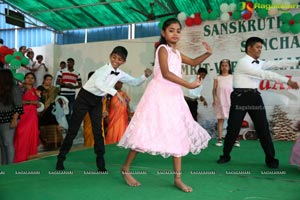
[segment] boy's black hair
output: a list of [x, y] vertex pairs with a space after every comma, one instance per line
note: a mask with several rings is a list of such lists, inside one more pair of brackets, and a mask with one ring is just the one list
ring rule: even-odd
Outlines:
[[121, 46], [116, 46], [111, 53], [110, 56], [114, 54], [116, 54], [123, 58], [124, 60], [125, 62], [128, 54], [128, 53], [127, 49], [125, 47]]
[[202, 68], [200, 67], [197, 72], [197, 74], [203, 73], [207, 74], [207, 72], [206, 68]]
[[4, 44], [4, 42], [2, 38], [0, 38], [0, 44]]
[[259, 43], [264, 44], [264, 43], [263, 39], [262, 39], [258, 37], [251, 37], [246, 40], [245, 51], [247, 54], [247, 49], [249, 46], [253, 46], [254, 44]]
[[36, 59], [42, 58], [43, 60], [43, 56], [42, 55], [38, 55], [37, 54]]

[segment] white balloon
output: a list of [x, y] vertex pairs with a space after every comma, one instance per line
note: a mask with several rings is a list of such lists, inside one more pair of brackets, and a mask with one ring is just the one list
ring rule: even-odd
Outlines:
[[180, 12], [177, 16], [177, 17], [179, 21], [183, 21], [186, 20], [187, 17], [185, 13], [184, 12]]
[[222, 12], [228, 12], [229, 10], [229, 5], [226, 3], [222, 3], [220, 6], [221, 13]]
[[222, 13], [220, 17], [220, 19], [221, 21], [226, 22], [230, 20], [230, 15], [226, 12], [227, 13]]
[[237, 5], [235, 3], [231, 3], [229, 6], [229, 11], [231, 11], [232, 12], [236, 10]]
[[189, 16], [192, 18], [195, 18], [195, 15], [193, 14]]

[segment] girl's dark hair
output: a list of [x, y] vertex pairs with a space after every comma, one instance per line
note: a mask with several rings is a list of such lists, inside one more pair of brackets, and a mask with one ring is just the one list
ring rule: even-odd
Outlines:
[[24, 78], [25, 80], [28, 75], [32, 75], [34, 78], [35, 81], [36, 79], [36, 77], [34, 73], [33, 72], [30, 72], [26, 73]]
[[42, 55], [38, 55], [37, 54], [36, 59], [41, 59], [39, 58], [43, 59], [43, 56]]
[[222, 73], [221, 66], [224, 61], [225, 64], [225, 62], [229, 64], [229, 69], [228, 73], [231, 74], [232, 74], [231, 65], [231, 63], [229, 59], [224, 59], [220, 61], [219, 66], [219, 74], [222, 75]]
[[[180, 25], [180, 28], [182, 28], [182, 26], [180, 22], [177, 18], [171, 18], [167, 19], [163, 24], [162, 29], [164, 32], [167, 28], [168, 27], [172, 24], [176, 23]], [[167, 42], [165, 38], [161, 35], [159, 42], [160, 43], [156, 46], [156, 50], [161, 44], [167, 44]]]
[[1, 102], [5, 105], [9, 105], [14, 103], [13, 92], [14, 81], [12, 71], [8, 69], [1, 69], [0, 72], [0, 102]]

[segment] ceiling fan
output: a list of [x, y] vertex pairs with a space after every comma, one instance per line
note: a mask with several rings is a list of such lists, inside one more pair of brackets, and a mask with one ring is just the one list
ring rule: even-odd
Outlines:
[[[133, 7], [128, 7], [132, 10], [141, 14], [147, 18], [147, 21], [149, 21], [164, 17], [169, 16], [176, 15], [180, 12], [178, 11], [172, 12], [164, 14], [156, 15], [155, 15], [154, 11], [154, 7], [155, 3], [154, 2], [150, 2], [150, 6], [151, 10], [150, 13], [148, 13], [144, 11], [139, 10]], [[165, 10], [169, 12], [170, 11], [166, 9], [168, 8], [160, 2], [156, 0], [157, 3]]]

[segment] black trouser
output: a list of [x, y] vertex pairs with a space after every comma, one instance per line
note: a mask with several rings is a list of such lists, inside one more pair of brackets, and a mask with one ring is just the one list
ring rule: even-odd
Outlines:
[[191, 113], [195, 121], [197, 121], [197, 114], [198, 116], [197, 112], [198, 108], [198, 103], [197, 99], [193, 99], [185, 96], [185, 99], [187, 103]]
[[247, 112], [250, 116], [254, 124], [256, 132], [258, 136], [266, 157], [266, 163], [270, 162], [274, 160], [275, 152], [271, 136], [269, 131], [269, 127], [266, 115], [266, 112], [263, 101], [259, 92], [255, 89], [235, 89], [231, 94], [231, 104], [229, 116], [227, 129], [227, 133], [225, 137], [224, 147], [223, 149], [224, 157], [229, 157], [235, 141], [240, 131], [241, 125], [244, 118]]
[[71, 120], [67, 134], [64, 140], [59, 152], [58, 159], [65, 160], [67, 154], [72, 146], [73, 141], [77, 134], [85, 115], [88, 112], [90, 116], [94, 138], [94, 151], [97, 156], [97, 164], [98, 168], [104, 167], [104, 161], [103, 156], [105, 152], [104, 141], [102, 134], [102, 126], [101, 122], [102, 116], [102, 97], [96, 96], [82, 88], [79, 93], [74, 103], [73, 112], [71, 116]]

